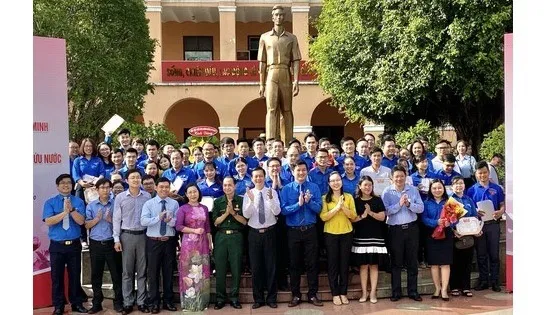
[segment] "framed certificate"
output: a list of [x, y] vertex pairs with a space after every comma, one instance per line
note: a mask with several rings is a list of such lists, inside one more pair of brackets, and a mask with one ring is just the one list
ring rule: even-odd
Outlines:
[[457, 232], [462, 235], [475, 235], [479, 234], [482, 229], [484, 222], [479, 220], [475, 217], [464, 217], [459, 220], [459, 221], [456, 227]]

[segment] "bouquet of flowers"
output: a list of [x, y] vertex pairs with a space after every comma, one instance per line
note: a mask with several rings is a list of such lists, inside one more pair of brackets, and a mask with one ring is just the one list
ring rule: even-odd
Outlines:
[[439, 218], [443, 220], [443, 224], [436, 227], [431, 236], [435, 239], [445, 239], [445, 234], [444, 229], [446, 225], [446, 222], [453, 224], [457, 222], [462, 217], [467, 213], [462, 204], [457, 201], [452, 197], [450, 197], [443, 207]]

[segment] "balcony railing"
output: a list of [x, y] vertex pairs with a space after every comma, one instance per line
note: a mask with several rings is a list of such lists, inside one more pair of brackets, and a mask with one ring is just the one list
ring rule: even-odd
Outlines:
[[[162, 81], [165, 82], [254, 82], [259, 82], [259, 62], [252, 60], [246, 61], [162, 61]], [[309, 65], [305, 61], [301, 61], [299, 79], [301, 81], [314, 81], [316, 76], [311, 70]]]

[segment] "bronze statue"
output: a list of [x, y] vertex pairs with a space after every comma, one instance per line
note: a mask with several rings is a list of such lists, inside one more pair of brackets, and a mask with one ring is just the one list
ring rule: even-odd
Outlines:
[[[299, 92], [298, 78], [301, 56], [296, 36], [290, 33], [285, 31], [283, 24], [284, 20], [284, 10], [282, 6], [274, 6], [272, 10], [272, 19], [274, 23], [273, 29], [261, 35], [259, 45], [258, 58], [260, 65], [260, 89], [259, 91], [260, 97], [266, 97], [267, 114], [266, 117], [266, 138], [278, 138], [282, 139], [287, 147], [293, 135], [293, 128], [292, 95], [297, 96]], [[293, 81], [290, 79], [293, 75]]]

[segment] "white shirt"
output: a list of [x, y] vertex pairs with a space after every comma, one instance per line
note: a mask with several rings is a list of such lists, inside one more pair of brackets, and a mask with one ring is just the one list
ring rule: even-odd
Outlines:
[[492, 164], [488, 163], [490, 172], [489, 176], [489, 180], [494, 183], [498, 185], [499, 185], [498, 175], [496, 171], [496, 169]]
[[[269, 227], [277, 223], [277, 219], [276, 217], [281, 211], [279, 199], [275, 190], [272, 191], [272, 199], [269, 198], [267, 193], [270, 188], [264, 186], [262, 190], [255, 188], [250, 190], [254, 197], [253, 203], [250, 199], [247, 194], [244, 194], [243, 205], [243, 216], [248, 219], [248, 226], [249, 226], [255, 229], [261, 229]], [[265, 217], [265, 222], [262, 224], [259, 223], [259, 202], [260, 198], [259, 194], [262, 194], [264, 203]]]
[[391, 169], [382, 165], [381, 164], [377, 172], [374, 170], [373, 166], [369, 166], [365, 168], [360, 171], [360, 177], [365, 176], [369, 176], [374, 180], [380, 178], [391, 178]]

